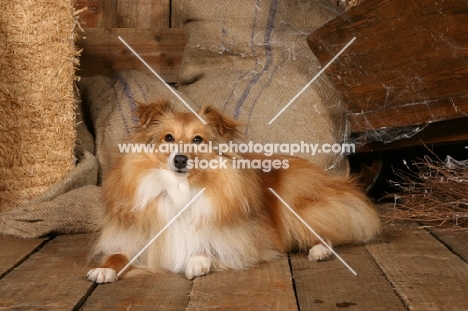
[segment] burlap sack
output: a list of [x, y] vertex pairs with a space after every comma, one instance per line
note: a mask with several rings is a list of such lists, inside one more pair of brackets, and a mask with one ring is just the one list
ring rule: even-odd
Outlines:
[[[199, 1], [189, 0], [176, 0], [175, 6], [188, 36], [188, 40], [179, 76], [178, 89], [197, 105], [212, 104], [247, 125], [245, 131], [248, 140], [258, 143], [297, 143], [302, 142], [320, 144], [342, 142], [348, 137], [344, 115], [344, 108], [338, 94], [325, 75], [321, 76], [282, 114], [270, 125], [266, 124], [320, 71], [321, 67], [318, 61], [306, 44], [306, 36], [338, 14], [337, 7], [327, 0], [304, 1], [296, 0], [281, 1], [277, 0], [247, 0], [242, 2], [214, 0]], [[341, 154], [320, 153], [314, 156], [307, 154], [300, 154], [313, 162], [338, 174], [345, 174], [348, 167]]]
[[98, 208], [101, 204], [101, 199], [100, 194], [101, 188], [97, 186], [90, 185], [74, 189], [49, 201], [45, 201], [35, 204], [29, 204], [25, 207], [2, 214], [0, 218], [0, 232], [6, 235], [22, 238], [35, 238], [51, 234], [70, 234], [94, 231], [99, 229], [99, 220], [102, 209]]

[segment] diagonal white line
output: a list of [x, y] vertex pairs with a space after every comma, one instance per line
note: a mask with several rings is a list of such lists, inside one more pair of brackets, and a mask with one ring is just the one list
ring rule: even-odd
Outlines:
[[355, 275], [357, 275], [357, 273], [335, 252], [332, 247], [319, 236], [316, 232], [316, 231], [311, 228], [289, 205], [271, 188], [268, 189], [287, 207], [304, 225], [305, 225], [307, 229], [313, 233], [323, 245], [325, 245], [342, 263]]
[[124, 268], [122, 268], [120, 272], [118, 272], [117, 276], [119, 276], [137, 259], [154, 241], [172, 224], [189, 206], [204, 192], [206, 188], [204, 188], [199, 191], [196, 196], [195, 196], [177, 213], [160, 231], [142, 248], [129, 262]]
[[357, 37], [353, 37], [353, 39], [344, 47], [343, 47], [335, 57], [320, 70], [307, 85], [303, 87], [301, 91], [289, 101], [289, 103], [280, 110], [275, 117], [272, 118], [268, 123], [268, 125], [270, 125], [294, 102], [309, 86], [327, 69], [344, 51], [353, 43], [356, 38]]
[[124, 39], [119, 36], [118, 35], [118, 39], [136, 56], [153, 74], [171, 91], [178, 99], [182, 101], [189, 110], [198, 117], [198, 118], [203, 124], [207, 124], [200, 116], [187, 104], [185, 100], [166, 83], [162, 77], [160, 77], [158, 73], [154, 70], [149, 65], [139, 54], [137, 54], [135, 50], [129, 45], [127, 43]]

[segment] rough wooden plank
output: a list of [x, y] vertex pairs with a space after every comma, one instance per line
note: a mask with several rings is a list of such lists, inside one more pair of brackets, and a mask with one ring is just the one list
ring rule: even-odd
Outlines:
[[348, 113], [348, 119], [352, 127], [352, 132], [362, 132], [370, 130], [386, 128], [399, 128], [407, 126], [416, 125], [447, 120], [452, 120], [465, 117], [468, 113], [468, 96], [460, 96], [456, 98], [444, 98], [436, 100], [429, 100], [425, 102], [402, 104], [402, 106], [385, 108], [385, 103], [381, 103], [381, 108], [369, 111], [352, 113]]
[[183, 28], [183, 23], [182, 19], [180, 15], [180, 11], [177, 6], [179, 1], [177, 0], [171, 0], [171, 28]]
[[122, 28], [153, 28], [157, 29], [162, 28], [170, 28], [170, 0], [160, 0], [156, 1], [150, 0], [117, 0], [117, 12], [118, 20], [117, 27]]
[[468, 297], [465, 292], [468, 287], [468, 264], [451, 252], [428, 232], [422, 229], [418, 229], [416, 225], [405, 225], [397, 224], [388, 227], [385, 233], [385, 238], [388, 243], [371, 244], [366, 246], [388, 279], [392, 283], [401, 299], [405, 302], [410, 310], [466, 310], [468, 306]]
[[188, 305], [192, 282], [188, 280], [182, 275], [166, 274], [145, 274], [147, 275], [130, 276], [122, 279], [115, 283], [110, 284], [98, 285], [91, 295], [86, 301], [81, 310], [174, 310], [182, 310]]
[[116, 0], [76, 0], [76, 8], [79, 9], [86, 7], [89, 9], [79, 14], [81, 26], [83, 27], [88, 27], [111, 28], [117, 26], [117, 4]]
[[38, 252], [30, 256], [28, 260], [23, 263], [0, 280], [0, 309], [37, 310], [72, 310], [92, 285], [86, 278], [87, 269], [86, 264], [89, 247], [90, 235], [74, 235], [72, 236], [60, 236], [49, 242]]
[[308, 38], [309, 45], [322, 64], [327, 63], [351, 38], [356, 37], [356, 41], [329, 68], [327, 72], [333, 84], [341, 91], [350, 112], [349, 118], [354, 132], [359, 132], [386, 127], [399, 127], [430, 122], [460, 118], [468, 113], [468, 97], [465, 92], [468, 81], [468, 50], [461, 47], [468, 46], [468, 33], [465, 28], [468, 21], [468, 8], [465, 1], [451, 0], [442, 1], [368, 0], [333, 20], [311, 34]]
[[34, 251], [43, 243], [44, 243], [45, 239], [18, 239], [0, 236], [0, 278], [4, 276], [8, 272], [27, 256]]
[[310, 262], [304, 254], [291, 255], [292, 272], [294, 277], [296, 288], [296, 293], [301, 310], [329, 310], [345, 308], [360, 310], [406, 310], [395, 293], [392, 287], [387, 281], [378, 267], [363, 245], [353, 245], [336, 248], [337, 253], [357, 272], [357, 276], [353, 275], [337, 258], [331, 257], [329, 261], [319, 262]]
[[85, 28], [85, 37], [77, 42], [78, 46], [83, 49], [82, 55], [80, 59], [81, 65], [78, 75], [83, 76], [89, 76], [99, 74], [106, 75], [116, 71], [133, 69], [149, 72], [145, 65], [136, 57], [127, 48], [117, 37], [120, 36], [167, 82], [176, 82], [186, 42], [186, 38], [183, 30], [175, 29], [137, 29], [117, 28], [109, 29]]
[[443, 229], [431, 228], [430, 231], [440, 240], [444, 243], [456, 254], [462, 258], [466, 262], [468, 262], [468, 230], [459, 231], [455, 231], [448, 229]]
[[[468, 118], [462, 118], [460, 119], [447, 121], [437, 122], [430, 124], [423, 130], [414, 135], [409, 138], [401, 139], [389, 143], [377, 142], [372, 142], [364, 145], [356, 150], [356, 153], [374, 152], [378, 151], [393, 150], [418, 146], [436, 144], [451, 144], [463, 142], [463, 141], [468, 142], [468, 127], [465, 125], [468, 124]], [[363, 133], [361, 136], [357, 137], [355, 141], [365, 143], [367, 134]]]
[[195, 279], [192, 290], [188, 310], [203, 310], [207, 309], [226, 310], [297, 310], [289, 266], [287, 257], [277, 261], [260, 265], [251, 269], [244, 271], [227, 271], [213, 272], [203, 277]]

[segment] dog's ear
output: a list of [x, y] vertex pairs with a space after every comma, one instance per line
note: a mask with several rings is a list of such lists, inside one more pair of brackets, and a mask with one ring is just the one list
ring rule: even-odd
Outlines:
[[217, 109], [210, 106], [203, 106], [200, 112], [200, 116], [211, 126], [217, 131], [220, 136], [227, 141], [234, 141], [234, 140], [242, 137], [243, 135], [240, 129], [242, 124], [230, 117], [221, 113]]
[[146, 127], [150, 123], [157, 122], [163, 115], [174, 112], [174, 109], [172, 105], [168, 100], [163, 99], [156, 102], [148, 104], [138, 102], [138, 115], [141, 127]]

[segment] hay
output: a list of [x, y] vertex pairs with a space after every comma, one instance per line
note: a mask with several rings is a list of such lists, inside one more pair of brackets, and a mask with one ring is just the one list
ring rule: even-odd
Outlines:
[[0, 93], [0, 176], [0, 212], [11, 210], [26, 203], [33, 197], [42, 193], [52, 185], [58, 182], [73, 169], [75, 162], [73, 151], [75, 140], [75, 105], [74, 90], [75, 68], [78, 64], [77, 53], [74, 44], [76, 19], [72, 0], [11, 0], [0, 2]]
[[401, 182], [390, 182], [401, 192], [391, 195], [398, 203], [384, 216], [392, 220], [411, 220], [420, 222], [425, 225], [443, 227], [449, 227], [453, 229], [464, 229], [468, 228], [468, 160], [458, 161], [449, 156], [443, 161], [436, 156], [431, 157], [426, 155], [423, 159], [419, 160], [414, 163], [415, 169], [404, 171], [401, 170], [395, 171], [396, 175], [401, 178]]

